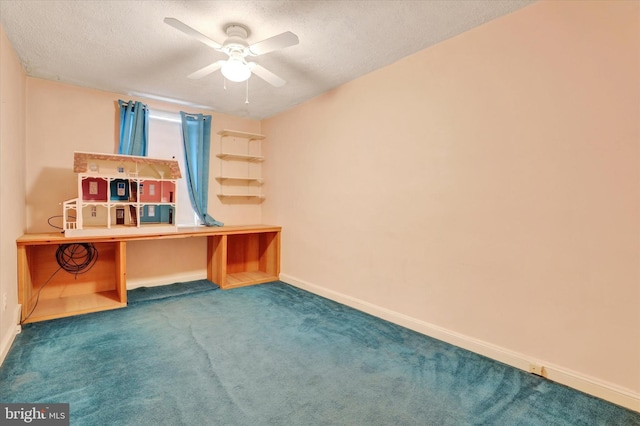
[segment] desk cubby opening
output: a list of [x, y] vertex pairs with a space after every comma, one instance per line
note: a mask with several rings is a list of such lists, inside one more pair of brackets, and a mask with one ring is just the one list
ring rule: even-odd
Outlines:
[[[78, 314], [126, 306], [126, 293], [120, 260], [124, 253], [124, 245], [115, 241], [114, 243], [93, 243], [96, 259], [92, 266], [77, 272], [69, 272], [60, 266], [57, 253], [60, 248], [66, 245], [53, 244], [24, 246], [26, 262], [22, 267], [24, 271], [20, 278], [24, 281], [20, 286], [24, 291], [23, 322], [39, 321], [67, 316], [71, 313]], [[77, 250], [79, 258], [70, 261], [78, 263], [84, 260], [80, 257], [87, 253], [81, 243], [71, 243], [81, 245]], [[77, 246], [67, 245], [68, 249], [63, 251], [64, 257]]]
[[213, 238], [210, 242], [211, 258], [216, 266], [209, 270], [225, 271], [218, 274], [213, 275], [213, 281], [223, 289], [227, 289], [244, 286], [269, 282], [277, 280], [279, 276], [279, 256], [280, 232], [264, 232], [262, 233], [253, 233], [226, 235]]

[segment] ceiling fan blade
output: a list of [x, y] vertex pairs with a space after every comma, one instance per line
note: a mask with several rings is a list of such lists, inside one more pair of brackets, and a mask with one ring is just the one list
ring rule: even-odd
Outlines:
[[178, 20], [170, 17], [167, 17], [163, 19], [165, 23], [186, 34], [192, 37], [206, 45], [213, 48], [217, 50], [221, 49], [222, 46], [218, 43], [194, 29]]
[[289, 31], [288, 31], [272, 37], [256, 43], [249, 46], [249, 50], [252, 55], [256, 56], [271, 52], [275, 50], [281, 49], [298, 44], [299, 42], [298, 36]]
[[273, 86], [280, 87], [287, 83], [281, 78], [270, 71], [259, 65], [255, 63], [250, 63], [251, 69], [253, 73], [267, 82]]
[[227, 60], [219, 60], [187, 76], [190, 79], [199, 79], [208, 75], [216, 71], [222, 67]]

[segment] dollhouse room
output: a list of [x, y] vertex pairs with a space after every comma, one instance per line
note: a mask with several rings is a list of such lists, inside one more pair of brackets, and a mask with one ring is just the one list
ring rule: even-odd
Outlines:
[[634, 1], [244, 1], [51, 2], [0, 1], [0, 401], [11, 414], [58, 402], [68, 409], [72, 424], [415, 424], [640, 425], [640, 2]]

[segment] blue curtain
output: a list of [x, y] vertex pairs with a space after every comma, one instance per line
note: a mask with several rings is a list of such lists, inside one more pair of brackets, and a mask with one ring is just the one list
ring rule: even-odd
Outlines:
[[129, 101], [127, 102], [120, 100], [118, 102], [120, 110], [120, 140], [118, 154], [142, 156], [147, 156], [148, 144], [148, 106], [139, 102]]
[[209, 173], [210, 144], [211, 126], [211, 115], [189, 114], [181, 111], [182, 129], [185, 157], [185, 161], [187, 185], [192, 205], [195, 211], [204, 225], [209, 226], [223, 226], [223, 223], [217, 221], [207, 213], [208, 201]]

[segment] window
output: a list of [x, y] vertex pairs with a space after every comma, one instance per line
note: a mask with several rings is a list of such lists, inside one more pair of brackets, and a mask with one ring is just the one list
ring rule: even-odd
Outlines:
[[184, 152], [182, 138], [181, 120], [178, 113], [169, 113], [151, 109], [149, 116], [149, 133], [148, 156], [154, 158], [174, 159], [178, 161], [183, 178], [176, 182], [178, 208], [177, 209], [177, 215], [175, 219], [178, 226], [195, 226], [200, 224], [200, 221], [192, 208], [185, 177]]

